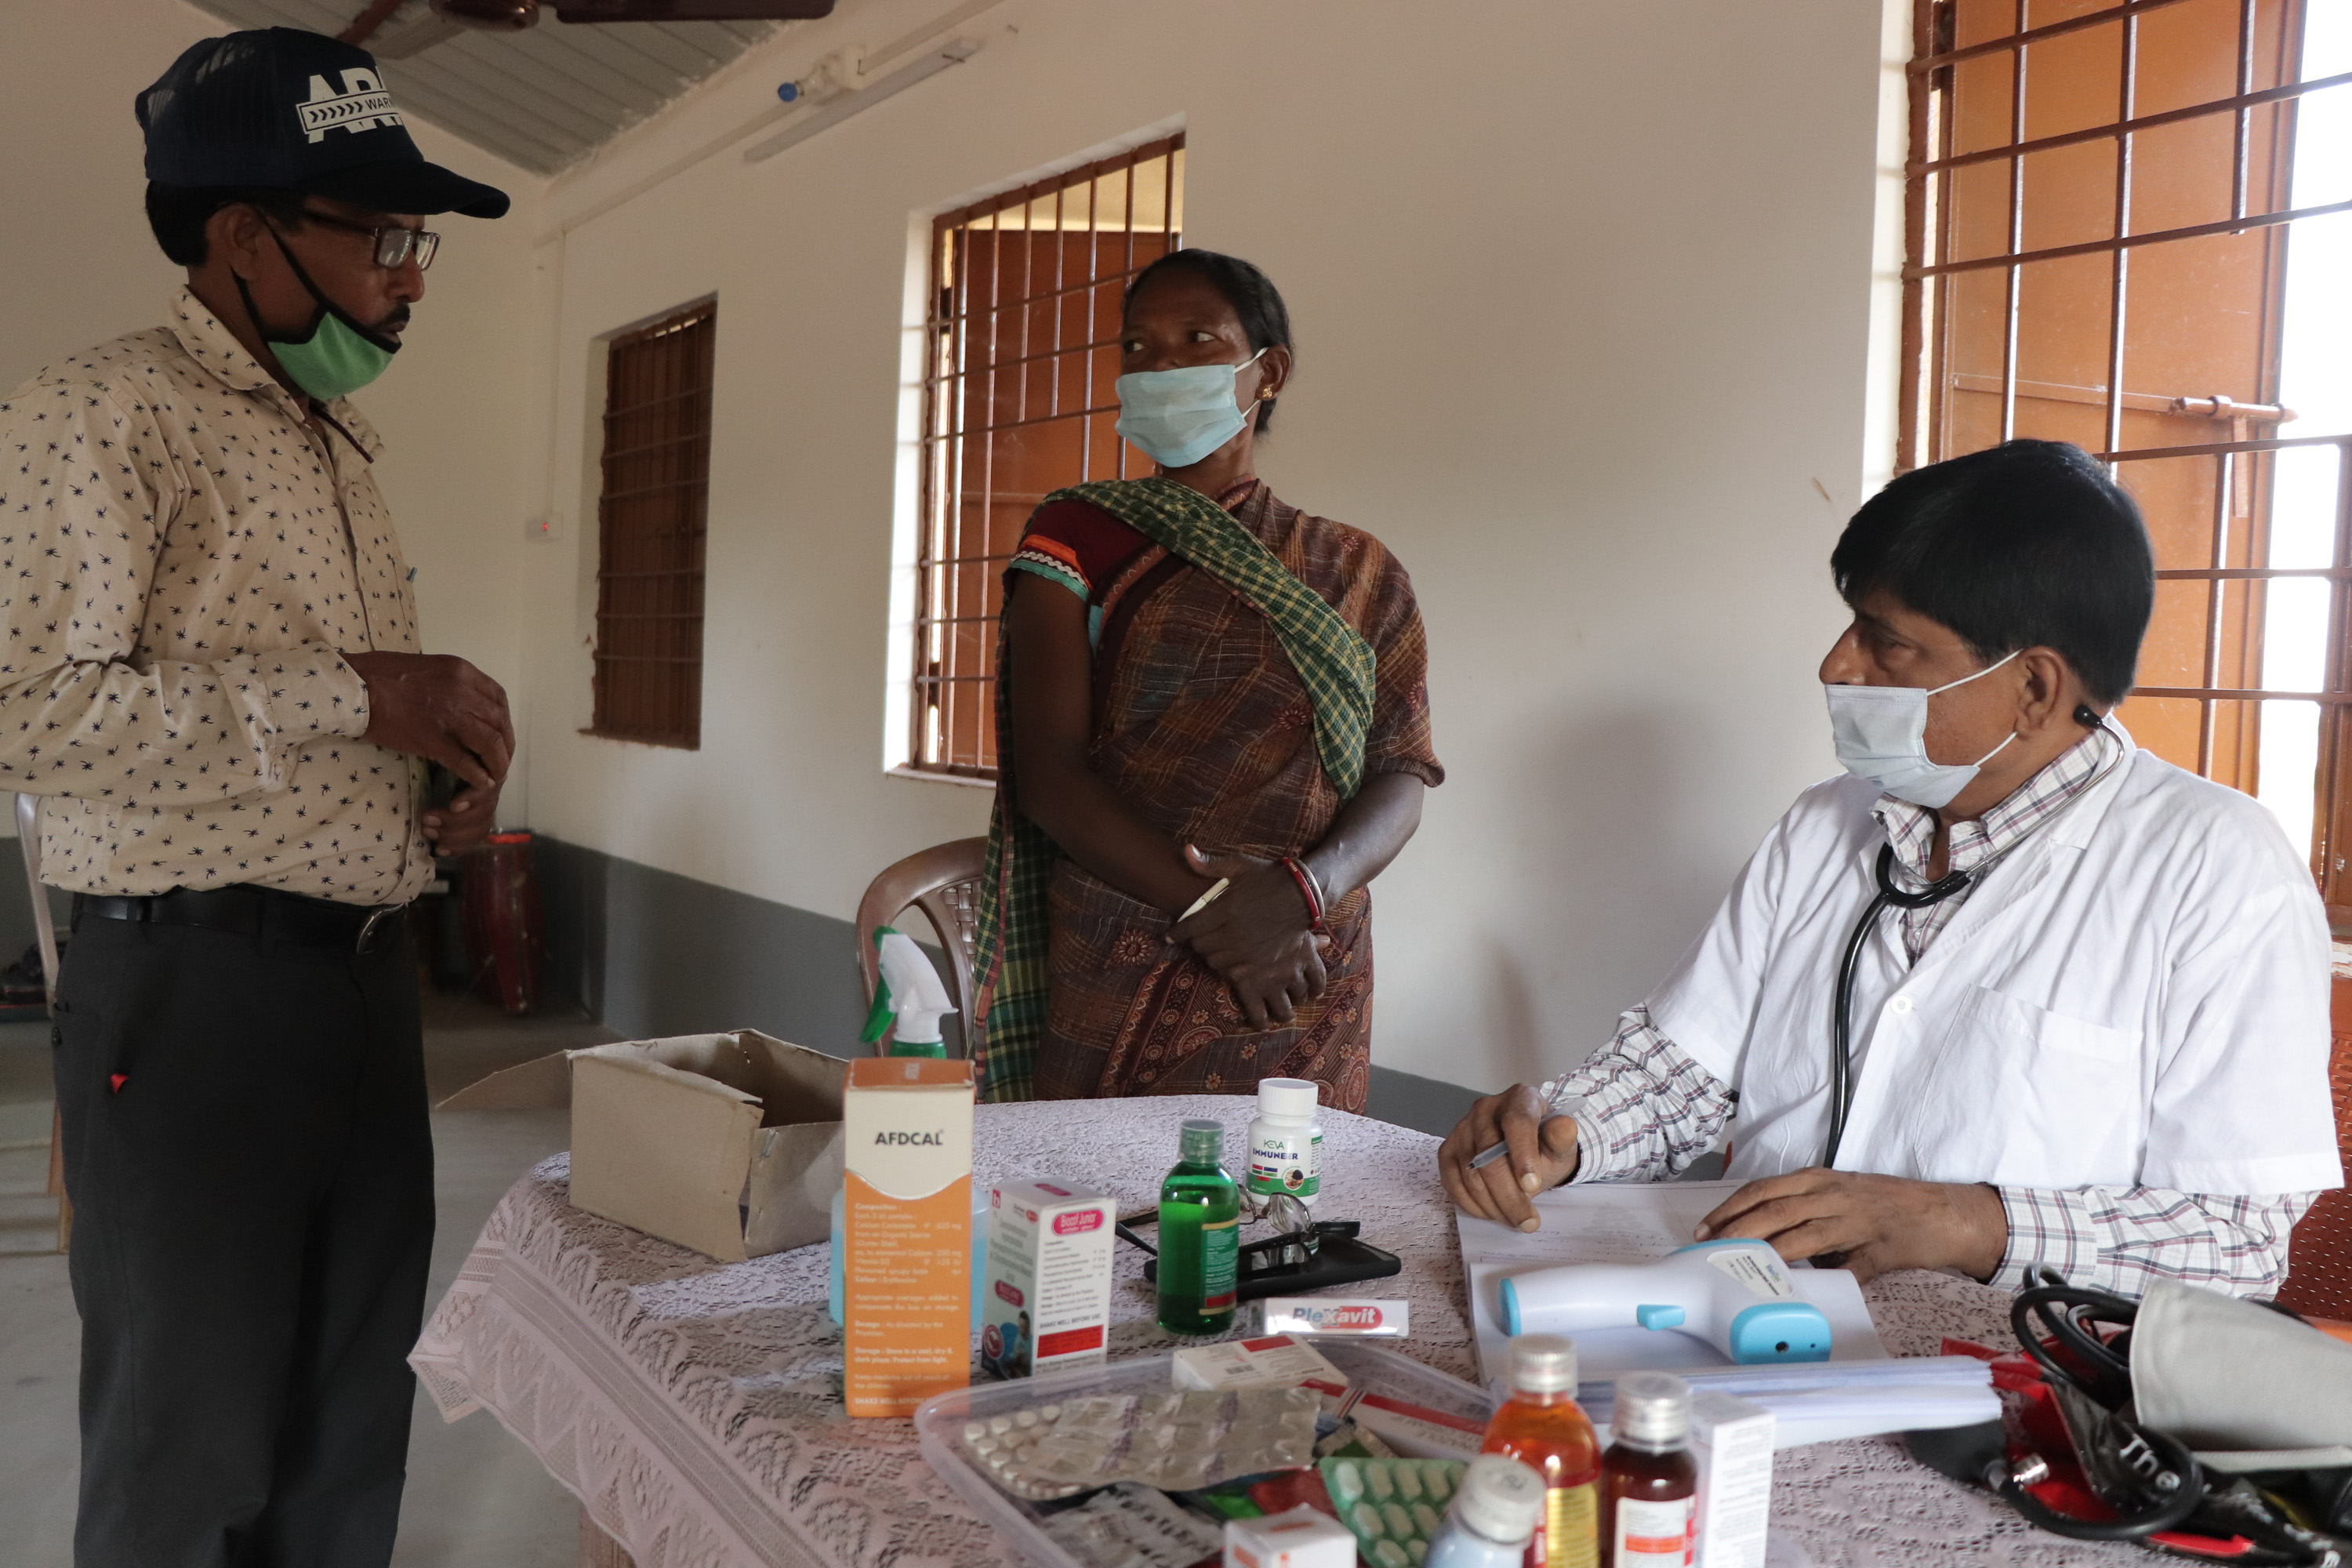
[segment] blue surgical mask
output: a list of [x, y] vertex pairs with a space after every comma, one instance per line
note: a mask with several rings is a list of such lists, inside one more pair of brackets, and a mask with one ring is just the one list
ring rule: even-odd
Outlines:
[[1976, 778], [1981, 767], [2016, 738], [2014, 731], [1974, 763], [1936, 763], [1927, 753], [1924, 738], [1930, 698], [1993, 672], [2018, 656], [2015, 651], [1984, 669], [1937, 689], [1832, 684], [1825, 687], [1837, 755], [1848, 773], [1896, 797], [1933, 810], [1945, 806]]
[[1114, 386], [1122, 409], [1116, 429], [1166, 468], [1182, 468], [1198, 462], [1223, 446], [1243, 429], [1246, 416], [1235, 400], [1234, 381], [1239, 371], [1258, 361], [1264, 349], [1238, 364], [1215, 364], [1128, 374], [1118, 377]]

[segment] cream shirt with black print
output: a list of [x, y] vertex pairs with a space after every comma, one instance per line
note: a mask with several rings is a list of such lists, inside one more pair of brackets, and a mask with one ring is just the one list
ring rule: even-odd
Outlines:
[[325, 405], [318, 426], [193, 294], [180, 291], [168, 325], [128, 335], [48, 366], [0, 404], [0, 787], [42, 795], [42, 879], [74, 891], [132, 896], [247, 883], [351, 904], [402, 904], [415, 897], [433, 876], [432, 855], [417, 826], [422, 770], [411, 758], [361, 740], [370, 722], [365, 689], [341, 652], [419, 650], [409, 573], [370, 468], [382, 442], [347, 401]]

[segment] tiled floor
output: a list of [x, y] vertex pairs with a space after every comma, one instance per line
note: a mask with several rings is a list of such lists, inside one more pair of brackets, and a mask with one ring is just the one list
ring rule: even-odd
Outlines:
[[[79, 1333], [63, 1257], [54, 1251], [55, 1205], [45, 1194], [48, 1109], [47, 1027], [38, 1024], [0, 1026], [0, 1520], [6, 1523], [0, 1556], [11, 1568], [64, 1568], [69, 1563], [77, 1464], [76, 1381]], [[557, 1568], [577, 1561], [576, 1511], [571, 1497], [486, 1413], [446, 1426], [420, 1394], [413, 1430], [397, 1568]], [[430, 1298], [437, 1301], [497, 1200], [524, 1170], [567, 1143], [568, 1115], [560, 1111], [437, 1113], [434, 1119], [439, 1214]], [[483, 1005], [435, 997], [426, 1007], [427, 1079], [436, 1101], [488, 1073], [541, 1055], [616, 1037], [583, 1017], [511, 1020]]]

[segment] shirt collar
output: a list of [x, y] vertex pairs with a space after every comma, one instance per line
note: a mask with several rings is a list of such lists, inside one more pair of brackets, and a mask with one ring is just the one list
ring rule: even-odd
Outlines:
[[[1949, 869], [1971, 873], [2017, 846], [2095, 782], [2110, 752], [2128, 749], [2128, 744], [2104, 728], [2089, 735], [2046, 765], [1979, 818], [1950, 825]], [[1883, 794], [1871, 808], [1887, 835], [1897, 862], [1912, 881], [1925, 884], [1937, 819], [1933, 810]]]
[[[298, 420], [308, 415], [306, 404], [285, 389], [189, 287], [183, 287], [172, 301], [173, 331], [183, 348], [202, 370], [230, 390], [269, 397]], [[335, 426], [344, 431], [371, 463], [381, 455], [383, 444], [376, 431], [345, 398], [320, 405]]]
[[190, 288], [181, 288], [172, 303], [173, 331], [185, 352], [205, 371], [231, 390], [242, 392], [271, 392], [285, 396], [282, 387]]

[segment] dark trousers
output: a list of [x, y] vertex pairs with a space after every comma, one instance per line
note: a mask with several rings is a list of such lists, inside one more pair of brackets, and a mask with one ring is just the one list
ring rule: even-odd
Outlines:
[[390, 1559], [402, 1492], [415, 1383], [404, 1360], [419, 1331], [435, 1219], [415, 972], [405, 939], [369, 955], [200, 929], [128, 922], [79, 917], [60, 977], [55, 1065], [74, 1226], [69, 1273], [82, 1322], [80, 1491], [75, 1563], [85, 1568], [379, 1568]]

